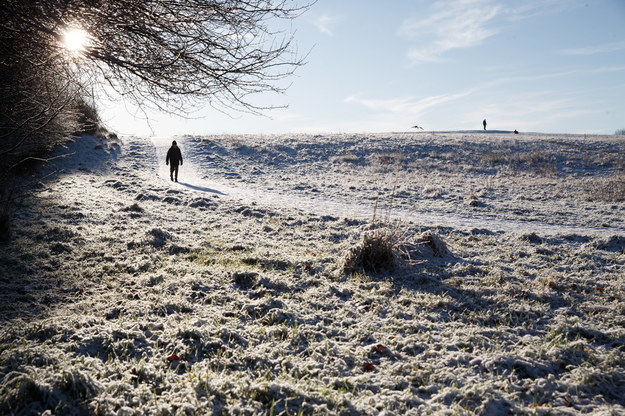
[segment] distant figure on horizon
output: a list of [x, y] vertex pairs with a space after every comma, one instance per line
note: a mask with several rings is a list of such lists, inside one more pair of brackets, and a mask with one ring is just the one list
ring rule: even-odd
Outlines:
[[515, 129], [514, 132], [514, 134], [519, 134], [518, 130]]
[[183, 165], [183, 160], [180, 149], [177, 145], [177, 141], [173, 140], [172, 145], [168, 151], [166, 157], [166, 165], [170, 165], [170, 176], [172, 181], [178, 182], [178, 175], [179, 165]]
[[483, 121], [483, 129], [486, 130], [487, 123], [485, 118]]

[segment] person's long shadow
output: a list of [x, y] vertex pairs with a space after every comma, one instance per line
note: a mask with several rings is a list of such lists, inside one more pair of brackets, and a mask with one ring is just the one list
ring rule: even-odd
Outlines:
[[228, 195], [220, 191], [206, 187], [194, 185], [188, 183], [182, 182], [178, 182], [178, 184], [193, 190], [221, 195]]

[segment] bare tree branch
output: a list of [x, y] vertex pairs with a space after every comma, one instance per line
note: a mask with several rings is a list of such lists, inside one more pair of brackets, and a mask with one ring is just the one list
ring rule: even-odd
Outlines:
[[[0, 151], [0, 174], [18, 161], [42, 159], [46, 151], [75, 132], [97, 128], [98, 119], [93, 102], [96, 88], [100, 94], [119, 94], [144, 110], [149, 107], [183, 115], [197, 103], [206, 103], [227, 114], [240, 111], [258, 114], [277, 106], [259, 104], [258, 95], [265, 93], [283, 93], [288, 86], [283, 81], [304, 63], [305, 56], [299, 56], [292, 33], [279, 27], [309, 9], [314, 0], [0, 0]], [[71, 27], [84, 29], [89, 39], [81, 51], [72, 53], [63, 45], [64, 33]]]

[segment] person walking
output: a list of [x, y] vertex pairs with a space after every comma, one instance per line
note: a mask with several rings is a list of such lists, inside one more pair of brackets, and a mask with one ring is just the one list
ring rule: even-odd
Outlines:
[[486, 130], [487, 123], [485, 118], [483, 121], [483, 129]]
[[170, 165], [170, 177], [172, 181], [178, 182], [178, 175], [179, 165], [181, 166], [183, 164], [183, 160], [180, 148], [177, 146], [177, 142], [174, 140], [172, 143], [172, 145], [168, 151], [166, 157], [166, 165]]

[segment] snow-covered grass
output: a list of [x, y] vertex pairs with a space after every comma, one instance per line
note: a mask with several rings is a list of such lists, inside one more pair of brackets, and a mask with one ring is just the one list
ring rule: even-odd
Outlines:
[[230, 183], [250, 184], [265, 191], [287, 194], [290, 200], [294, 194], [319, 199], [368, 202], [370, 213], [376, 200], [391, 206], [398, 216], [405, 217], [411, 212], [443, 212], [453, 216], [478, 216], [497, 219], [543, 222], [566, 225], [625, 228], [624, 206], [611, 204], [618, 200], [609, 189], [619, 190], [625, 170], [625, 141], [616, 136], [603, 136], [436, 133], [432, 134], [414, 134], [309, 136], [237, 136], [188, 138], [189, 147], [200, 150], [192, 156], [206, 178], [217, 181], [227, 178]]
[[[55, 161], [12, 210], [12, 240], [0, 244], [0, 414], [186, 414], [387, 414], [623, 414], [625, 410], [625, 280], [624, 203], [592, 193], [599, 185], [622, 177], [625, 143], [612, 136], [437, 134], [408, 135], [264, 136], [177, 138], [186, 158], [180, 172], [181, 184], [171, 184], [156, 165], [166, 145], [154, 147], [148, 139], [85, 138], [64, 152], [76, 155]], [[393, 270], [344, 270], [344, 260], [380, 223], [371, 224], [374, 213], [397, 237], [402, 259]], [[415, 220], [430, 211], [450, 216], [447, 225]], [[480, 227], [463, 227], [459, 219], [467, 217]]]

